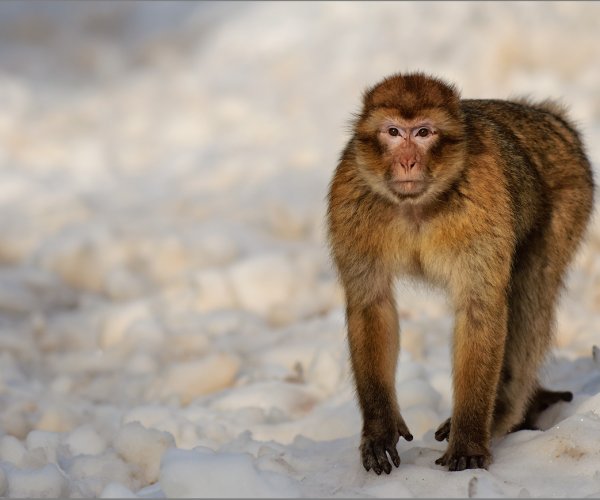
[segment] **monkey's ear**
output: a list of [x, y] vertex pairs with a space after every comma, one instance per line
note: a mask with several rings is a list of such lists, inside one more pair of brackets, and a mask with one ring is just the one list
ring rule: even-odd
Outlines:
[[373, 107], [373, 101], [374, 91], [377, 86], [378, 85], [373, 85], [364, 90], [362, 97], [363, 107], [363, 112], [364, 114], [365, 110], [369, 109]]
[[364, 109], [362, 113], [355, 112], [351, 113], [351, 117], [346, 124], [345, 128], [347, 133], [351, 135], [354, 133], [364, 113]]

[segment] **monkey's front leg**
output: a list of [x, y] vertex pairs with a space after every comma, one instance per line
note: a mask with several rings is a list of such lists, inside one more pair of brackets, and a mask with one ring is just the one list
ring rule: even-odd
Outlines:
[[448, 450], [436, 463], [449, 466], [449, 470], [458, 471], [470, 468], [486, 468], [491, 462], [491, 453], [489, 448], [494, 405], [503, 357], [507, 326], [507, 307], [505, 294], [500, 291], [491, 297], [483, 294], [473, 294], [458, 307], [455, 322], [453, 364], [454, 407], [452, 415]]
[[389, 287], [385, 293], [372, 300], [358, 302], [349, 294], [347, 308], [348, 336], [353, 370], [363, 418], [361, 449], [362, 462], [367, 471], [372, 468], [379, 476], [383, 470], [389, 475], [391, 468], [386, 452], [397, 468], [401, 462], [395, 446], [400, 436], [409, 441], [413, 439], [399, 411], [395, 390], [395, 375], [399, 346], [398, 319], [393, 295]]

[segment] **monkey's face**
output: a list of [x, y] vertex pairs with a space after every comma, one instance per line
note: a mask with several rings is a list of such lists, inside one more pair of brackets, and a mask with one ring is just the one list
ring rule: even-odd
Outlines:
[[464, 160], [463, 120], [460, 112], [458, 94], [446, 85], [430, 79], [423, 80], [419, 74], [393, 77], [384, 81], [365, 95], [363, 112], [357, 122], [355, 131], [356, 143], [355, 153], [359, 171], [371, 189], [396, 203], [422, 203], [433, 200], [447, 190], [463, 169]]

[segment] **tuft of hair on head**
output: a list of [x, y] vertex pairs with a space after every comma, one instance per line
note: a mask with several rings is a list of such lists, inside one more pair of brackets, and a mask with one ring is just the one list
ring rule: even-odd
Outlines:
[[364, 111], [379, 107], [388, 107], [397, 109], [407, 118], [411, 118], [417, 110], [432, 108], [442, 108], [458, 116], [460, 112], [460, 94], [455, 85], [444, 81], [439, 78], [428, 75], [422, 72], [400, 73], [392, 75], [366, 90], [363, 96]]

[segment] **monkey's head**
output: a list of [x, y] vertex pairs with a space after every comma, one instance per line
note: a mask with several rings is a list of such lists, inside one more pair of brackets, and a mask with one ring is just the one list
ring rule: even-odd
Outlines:
[[395, 203], [425, 203], [437, 198], [447, 190], [458, 177], [463, 169], [465, 153], [464, 123], [460, 106], [460, 96], [454, 87], [439, 80], [419, 73], [388, 77], [365, 92], [362, 111], [355, 124], [355, 150], [356, 160], [360, 173], [371, 189]]

